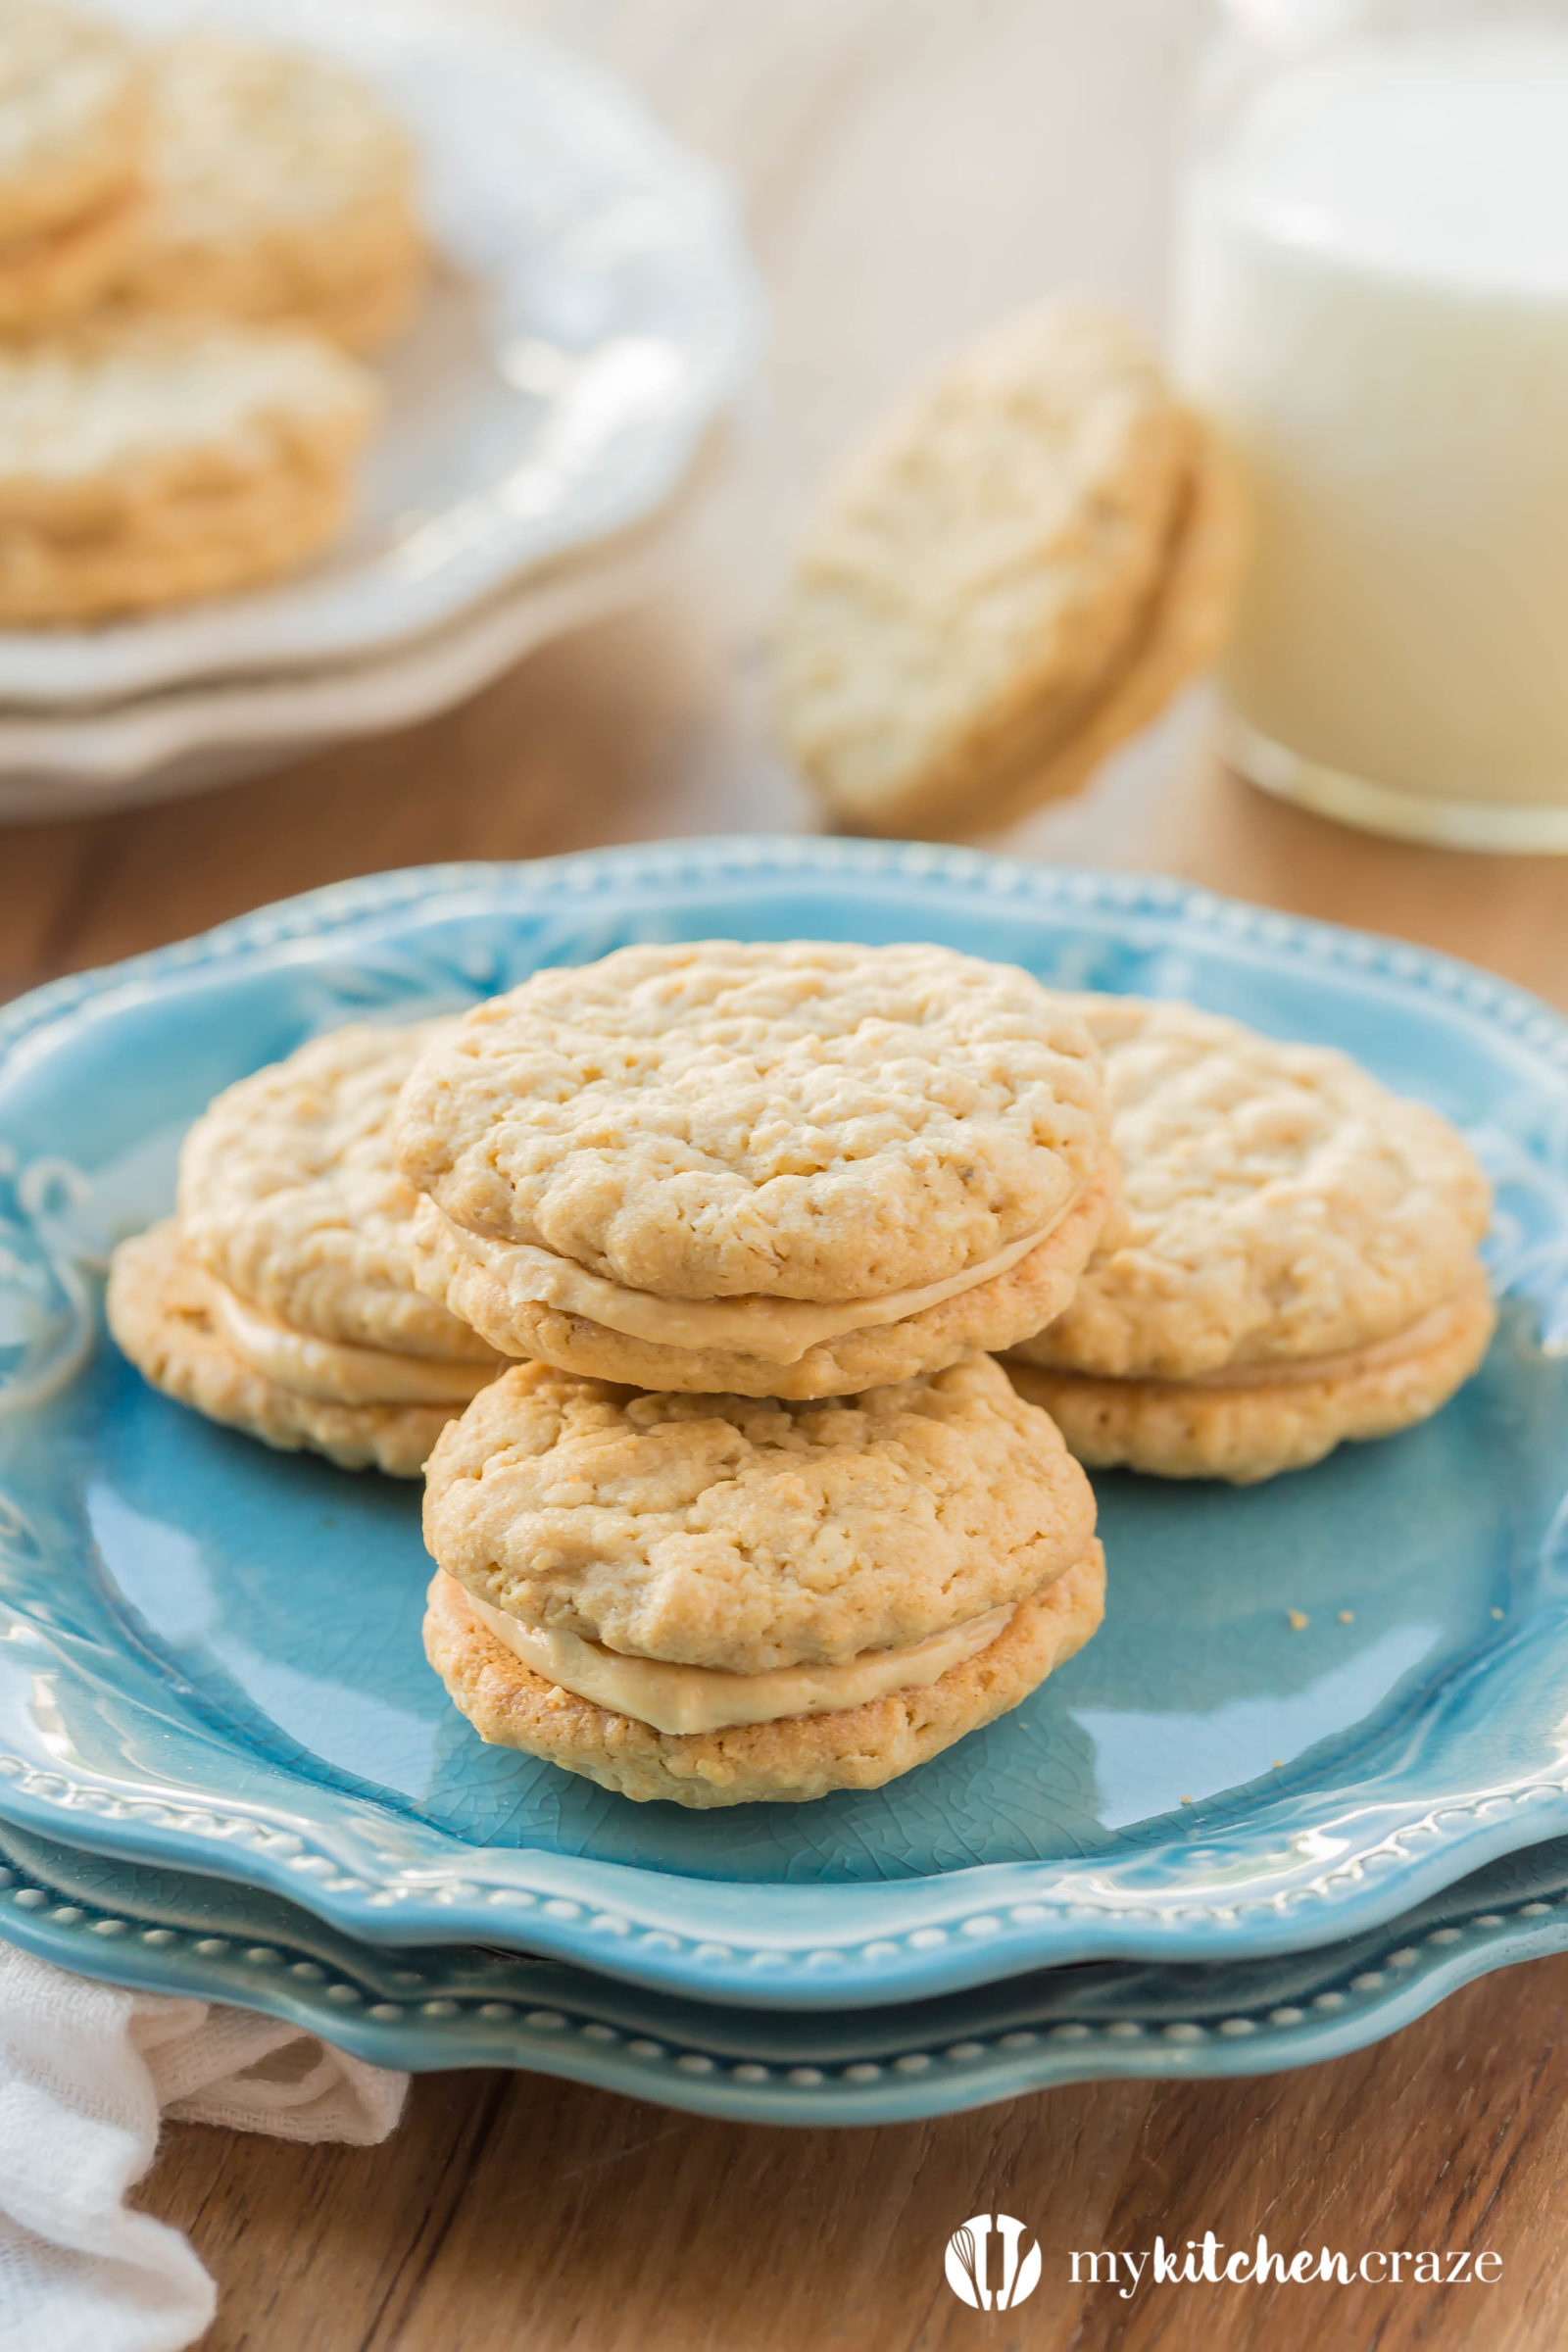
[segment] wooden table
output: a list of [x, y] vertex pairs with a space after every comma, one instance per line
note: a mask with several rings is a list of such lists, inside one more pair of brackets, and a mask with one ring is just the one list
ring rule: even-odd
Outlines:
[[[532, 2077], [449, 2076], [416, 2082], [401, 2132], [379, 2151], [303, 2150], [190, 2127], [172, 2131], [140, 2201], [189, 2231], [223, 2290], [213, 2346], [341, 2352], [818, 2352], [819, 2346], [1344, 2347], [1557, 2345], [1568, 2331], [1558, 2230], [1568, 2176], [1568, 1956], [1482, 1983], [1381, 2047], [1316, 2070], [1233, 2083], [1082, 2085], [935, 2125], [833, 2134], [715, 2126]], [[525, 855], [648, 836], [804, 826], [811, 811], [767, 746], [760, 715], [762, 636], [803, 501], [843, 440], [934, 353], [1019, 303], [1059, 288], [1102, 291], [1157, 323], [1175, 109], [1194, 25], [1173, 0], [548, 0], [523, 13], [606, 58], [742, 178], [777, 311], [769, 366], [647, 607], [556, 645], [454, 715], [243, 787], [161, 809], [0, 835], [0, 985], [9, 990], [182, 935], [255, 904], [338, 877], [432, 858]], [[1033, 821], [1013, 846], [1044, 858], [1154, 867], [1288, 908], [1368, 924], [1468, 955], [1568, 1005], [1568, 864], [1428, 854], [1350, 835], [1271, 804], [1214, 770], [1190, 710], [1124, 758], [1082, 801]], [[1504, 2264], [1496, 2285], [1145, 2288], [1131, 2300], [1069, 2280], [1067, 2250], [1183, 2242], [1210, 2228], [1229, 2244], [1494, 2248]], [[940, 2249], [958, 2220], [998, 2207], [1027, 2221], [1046, 2250], [1043, 2287], [1014, 2318], [979, 2318], [942, 2283]]]

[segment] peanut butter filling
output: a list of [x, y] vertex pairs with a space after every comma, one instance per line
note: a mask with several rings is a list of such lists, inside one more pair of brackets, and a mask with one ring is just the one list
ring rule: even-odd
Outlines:
[[213, 1312], [224, 1341], [254, 1371], [295, 1394], [320, 1401], [357, 1405], [384, 1403], [461, 1405], [470, 1400], [499, 1374], [501, 1364], [418, 1356], [324, 1340], [276, 1322], [214, 1280], [211, 1285]]
[[530, 1670], [564, 1690], [669, 1735], [687, 1735], [848, 1710], [896, 1690], [928, 1687], [953, 1668], [991, 1645], [1015, 1613], [1010, 1603], [904, 1647], [868, 1651], [839, 1664], [795, 1665], [749, 1675], [616, 1653], [566, 1631], [533, 1627], [463, 1589], [473, 1616]]
[[712, 1348], [743, 1353], [769, 1363], [794, 1365], [817, 1346], [849, 1333], [902, 1322], [1007, 1272], [1047, 1239], [1079, 1204], [1081, 1194], [1049, 1226], [1021, 1237], [987, 1259], [936, 1282], [840, 1305], [755, 1296], [704, 1300], [671, 1299], [621, 1286], [535, 1245], [498, 1241], [459, 1227], [430, 1201], [421, 1202], [420, 1218], [433, 1218], [450, 1244], [500, 1281], [510, 1296], [576, 1315], [628, 1338], [691, 1351]]

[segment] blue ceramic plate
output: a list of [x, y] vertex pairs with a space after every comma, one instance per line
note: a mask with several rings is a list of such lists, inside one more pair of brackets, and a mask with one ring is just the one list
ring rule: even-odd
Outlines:
[[1487, 1972], [1568, 1949], [1568, 1839], [1504, 1857], [1416, 1909], [1350, 1940], [1246, 1962], [1175, 1967], [1112, 1961], [1044, 1972], [873, 2012], [743, 2008], [653, 1991], [566, 1964], [467, 1947], [372, 1945], [341, 1936], [299, 1907], [251, 1887], [90, 1856], [10, 1829], [0, 1835], [0, 1936], [74, 1970], [144, 1989], [237, 2003], [279, 2015], [379, 2064], [418, 2071], [493, 2065], [556, 2075], [671, 2106], [751, 2123], [876, 2125], [956, 2112], [1067, 2082], [1120, 2077], [1192, 2079], [1273, 2072], [1329, 2059], [1384, 2038]]
[[[1568, 1831], [1568, 1029], [1544, 1007], [1483, 975], [1408, 949], [1214, 901], [1158, 880], [1059, 873], [917, 847], [745, 841], [639, 850], [525, 867], [426, 869], [334, 888], [118, 969], [58, 984], [0, 1015], [0, 1131], [11, 1153], [0, 1290], [11, 1380], [0, 1427], [0, 1819], [124, 1861], [207, 1871], [286, 1894], [356, 1937], [519, 1945], [663, 1989], [776, 2008], [900, 2001], [1087, 1957], [1211, 1963], [1356, 1936], [1503, 1852]], [[1464, 1123], [1500, 1182], [1494, 1267], [1508, 1298], [1486, 1371], [1427, 1428], [1251, 1491], [1109, 1478], [1101, 1489], [1112, 1595], [1103, 1634], [1019, 1711], [884, 1791], [706, 1814], [631, 1803], [476, 1739], [424, 1666], [417, 1635], [425, 1574], [414, 1489], [269, 1452], [154, 1396], [97, 1336], [93, 1266], [107, 1237], [167, 1204], [176, 1137], [216, 1088], [351, 1014], [401, 1018], [640, 938], [713, 935], [943, 939], [1078, 985], [1190, 997], [1284, 1035], [1336, 1042]]]

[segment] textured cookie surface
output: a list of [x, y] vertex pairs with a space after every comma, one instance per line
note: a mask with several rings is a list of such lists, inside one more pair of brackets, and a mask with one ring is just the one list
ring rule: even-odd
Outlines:
[[423, 247], [414, 209], [414, 158], [408, 137], [368, 88], [326, 59], [251, 44], [220, 33], [196, 31], [168, 42], [154, 57], [151, 218], [122, 297], [136, 308], [218, 313], [253, 319], [305, 323], [353, 348], [368, 346], [397, 329], [423, 277]]
[[473, 1617], [463, 1587], [439, 1570], [431, 1585], [424, 1628], [426, 1653], [455, 1702], [484, 1740], [527, 1751], [639, 1801], [662, 1799], [703, 1809], [754, 1801], [807, 1801], [838, 1789], [879, 1788], [1013, 1708], [1093, 1636], [1103, 1614], [1104, 1562], [1097, 1541], [1047, 1589], [1022, 1601], [997, 1641], [926, 1688], [897, 1692], [844, 1711], [699, 1734], [667, 1735], [575, 1695], [532, 1673]]
[[0, 243], [49, 231], [123, 192], [141, 160], [147, 114], [144, 79], [134, 47], [120, 31], [99, 20], [41, 0], [8, 0], [0, 15]]
[[123, 1352], [153, 1386], [211, 1419], [234, 1427], [281, 1450], [313, 1450], [351, 1470], [373, 1466], [395, 1476], [416, 1477], [455, 1407], [416, 1405], [346, 1405], [304, 1396], [259, 1374], [230, 1348], [219, 1330], [214, 1311], [212, 1279], [187, 1255], [172, 1218], [119, 1246], [112, 1263], [107, 1301], [110, 1328]]
[[487, 1263], [487, 1246], [458, 1232], [429, 1200], [421, 1201], [414, 1223], [415, 1279], [503, 1353], [537, 1358], [569, 1371], [649, 1389], [668, 1388], [805, 1399], [847, 1395], [941, 1369], [971, 1349], [1000, 1350], [1039, 1330], [1066, 1306], [1115, 1201], [1113, 1171], [1107, 1164], [1085, 1188], [1051, 1234], [1007, 1270], [922, 1310], [883, 1325], [848, 1330], [786, 1363], [729, 1347], [683, 1348], [638, 1338], [519, 1295], [509, 1281], [505, 1250]]
[[1022, 972], [935, 948], [710, 943], [628, 948], [586, 967], [547, 970], [477, 1009], [414, 1070], [398, 1119], [399, 1164], [456, 1223], [481, 1235], [539, 1246], [635, 1290], [689, 1300], [755, 1295], [822, 1301], [863, 1298], [957, 1274], [1062, 1216], [1102, 1156], [1105, 1115], [1097, 1054], [1078, 1016]]
[[435, 1019], [393, 1028], [357, 1022], [329, 1032], [221, 1093], [190, 1130], [180, 1152], [179, 1212], [187, 1249], [211, 1274], [284, 1325], [331, 1341], [428, 1357], [484, 1359], [490, 1351], [471, 1330], [416, 1288], [411, 1269], [411, 1222], [417, 1200], [392, 1162], [391, 1121], [400, 1088], [419, 1054], [452, 1029], [455, 1021]]
[[1322, 1048], [1282, 1044], [1183, 1004], [1102, 998], [1076, 1000], [1104, 1050], [1125, 1205], [1119, 1229], [1090, 1263], [1064, 1315], [1018, 1351], [1032, 1361], [1113, 1378], [1188, 1379], [1225, 1369], [1330, 1356], [1402, 1333], [1466, 1286], [1490, 1213], [1490, 1186], [1461, 1136], [1434, 1109], [1392, 1094], [1347, 1056]]
[[[1172, 397], [1152, 355], [1124, 321], [1093, 312], [1054, 311], [1015, 321], [959, 359], [892, 419], [829, 489], [783, 612], [776, 645], [778, 719], [787, 745], [841, 815], [874, 828], [953, 808], [965, 794], [984, 796], [1065, 744], [1145, 624], [1169, 564], [1200, 434]], [[969, 826], [985, 822], [985, 809], [970, 806]]]
[[749, 1674], [803, 1662], [840, 1663], [863, 1651], [906, 1645], [1034, 1592], [1081, 1556], [1094, 1531], [1094, 1496], [1048, 1418], [1023, 1402], [991, 1358], [975, 1355], [938, 1375], [813, 1407], [732, 1396], [644, 1394], [532, 1365], [517, 1366], [480, 1395], [449, 1431], [428, 1466], [425, 1543], [440, 1566], [495, 1607], [631, 1654]]
[[0, 352], [0, 620], [14, 623], [80, 619], [245, 585], [296, 564], [333, 533], [346, 511], [350, 466], [377, 415], [378, 395], [366, 370], [311, 339], [217, 327], [136, 323], [80, 331], [66, 341]]
[[1343, 1442], [1378, 1439], [1415, 1425], [1438, 1411], [1481, 1365], [1495, 1323], [1495, 1312], [1483, 1272], [1478, 1268], [1455, 1298], [1424, 1319], [1407, 1347], [1395, 1342], [1349, 1354], [1307, 1376], [1270, 1378], [1266, 1368], [1250, 1382], [1160, 1382], [1099, 1379], [1008, 1357], [1005, 1365], [1021, 1395], [1054, 1417], [1076, 1457], [1092, 1468], [1125, 1467], [1168, 1478], [1214, 1478], [1245, 1485], [1319, 1461]]

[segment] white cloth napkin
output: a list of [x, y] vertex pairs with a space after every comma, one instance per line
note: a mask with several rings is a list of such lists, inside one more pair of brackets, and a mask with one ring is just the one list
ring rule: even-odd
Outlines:
[[80, 1979], [14, 1947], [0, 1946], [0, 2343], [7, 2352], [176, 2352], [203, 2334], [216, 2313], [216, 2285], [178, 2231], [126, 2206], [126, 2194], [151, 2164], [162, 2116], [267, 2132], [300, 2141], [340, 2140], [363, 2145], [384, 2140], [399, 2119], [409, 2079], [356, 2059], [287, 2023], [197, 1999], [144, 1994]]

